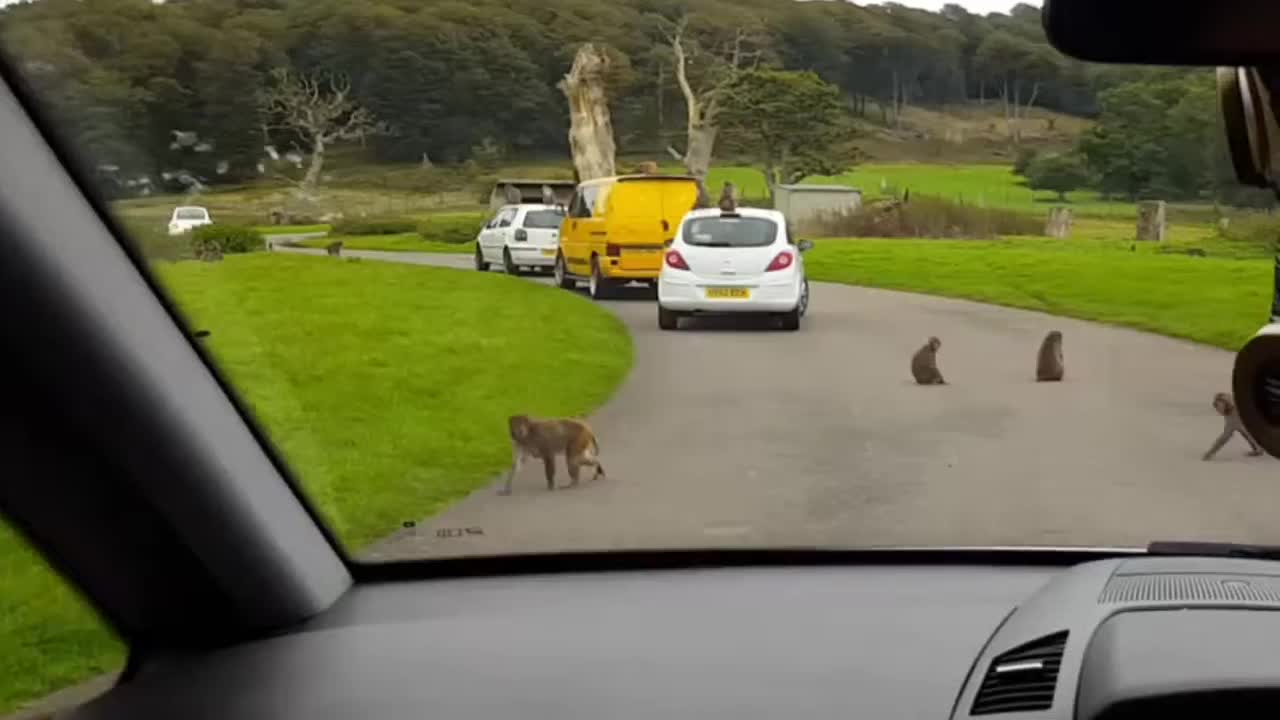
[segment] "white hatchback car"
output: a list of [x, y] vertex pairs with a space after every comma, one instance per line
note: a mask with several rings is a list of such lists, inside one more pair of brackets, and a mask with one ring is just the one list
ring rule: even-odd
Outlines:
[[476, 270], [488, 270], [491, 264], [500, 263], [507, 274], [517, 274], [521, 268], [550, 268], [554, 266], [559, 243], [561, 223], [566, 215], [564, 209], [558, 206], [538, 204], [523, 204], [503, 206], [480, 232], [477, 238], [475, 257]]
[[213, 224], [208, 211], [205, 207], [193, 206], [181, 206], [175, 208], [168, 224], [168, 233], [172, 236], [181, 235], [198, 226]]
[[780, 318], [784, 329], [797, 330], [809, 304], [809, 290], [802, 253], [813, 246], [809, 241], [797, 241], [792, 235], [784, 215], [777, 210], [744, 208], [728, 212], [713, 208], [694, 210], [685, 216], [675, 237], [666, 251], [658, 282], [658, 322], [663, 330], [676, 329], [682, 316], [698, 313], [750, 313], [774, 315]]

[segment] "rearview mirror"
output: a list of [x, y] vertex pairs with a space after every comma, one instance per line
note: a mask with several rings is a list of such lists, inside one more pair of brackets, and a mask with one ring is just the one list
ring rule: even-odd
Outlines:
[[1265, 65], [1280, 60], [1280, 3], [1251, 0], [1122, 0], [1045, 0], [1042, 11], [1042, 23], [1050, 43], [1061, 52], [1082, 60], [1111, 63], [1134, 63], [1160, 65]]
[[800, 252], [806, 252], [813, 249], [814, 245], [813, 241], [805, 239], [798, 240], [797, 247]]

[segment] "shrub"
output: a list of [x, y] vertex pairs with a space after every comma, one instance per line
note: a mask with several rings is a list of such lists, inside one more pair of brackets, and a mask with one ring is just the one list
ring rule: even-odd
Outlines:
[[834, 237], [908, 237], [989, 239], [1005, 235], [1043, 235], [1043, 222], [1035, 217], [1010, 210], [979, 207], [957, 203], [940, 198], [913, 194], [906, 204], [890, 201], [870, 204], [853, 213], [832, 213], [821, 216], [805, 232]]
[[410, 218], [376, 218], [355, 218], [339, 220], [332, 228], [332, 235], [394, 235], [414, 232], [417, 228], [417, 222]]
[[432, 216], [417, 226], [417, 232], [425, 240], [453, 244], [462, 244], [475, 240], [481, 228], [486, 221], [486, 216], [478, 213], [467, 213], [465, 214], [444, 214]]
[[1027, 186], [1034, 190], [1049, 190], [1057, 193], [1059, 200], [1065, 201], [1067, 192], [1078, 189], [1086, 185], [1089, 180], [1089, 174], [1084, 164], [1079, 157], [1069, 154], [1047, 154], [1033, 159], [1023, 173], [1027, 180]]
[[264, 237], [251, 227], [216, 223], [197, 227], [191, 233], [190, 243], [193, 254], [198, 258], [206, 248], [216, 247], [224, 254], [245, 253], [264, 249]]
[[1018, 151], [1015, 157], [1012, 168], [1014, 173], [1021, 176], [1025, 176], [1029, 167], [1036, 158], [1038, 153], [1035, 148], [1025, 147], [1021, 147]]

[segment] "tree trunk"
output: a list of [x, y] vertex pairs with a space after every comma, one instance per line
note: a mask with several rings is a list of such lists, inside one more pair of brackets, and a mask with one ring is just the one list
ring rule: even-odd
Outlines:
[[575, 169], [580, 182], [616, 175], [615, 162], [616, 148], [604, 82], [604, 74], [609, 62], [603, 51], [589, 42], [579, 48], [570, 71], [558, 84], [569, 104], [570, 118], [569, 143]]
[[1136, 238], [1140, 241], [1149, 241], [1162, 242], [1165, 236], [1166, 216], [1166, 207], [1164, 201], [1145, 201], [1138, 203], [1137, 209], [1138, 213]]
[[313, 145], [309, 167], [303, 178], [302, 185], [303, 191], [309, 194], [317, 187], [324, 162], [325, 145], [323, 137], [316, 136], [313, 141]]
[[697, 179], [700, 192], [703, 196], [704, 201], [709, 198], [706, 186], [706, 181], [713, 155], [714, 147], [718, 129], [714, 124], [700, 124], [690, 124], [686, 144], [686, 150], [683, 161], [688, 173]]
[[1046, 223], [1045, 234], [1050, 237], [1060, 239], [1067, 239], [1070, 235], [1073, 219], [1071, 209], [1064, 207], [1056, 207], [1051, 209]]

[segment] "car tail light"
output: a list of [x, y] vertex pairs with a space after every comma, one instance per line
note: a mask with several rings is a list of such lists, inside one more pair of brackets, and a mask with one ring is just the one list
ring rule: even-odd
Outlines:
[[515, 240], [523, 242], [528, 240], [528, 234], [526, 230], [522, 228], [515, 230]]
[[680, 253], [676, 250], [669, 250], [665, 255], [665, 261], [668, 266], [674, 269], [683, 270], [689, 270], [689, 267]]
[[767, 272], [771, 271], [784, 270], [792, 266], [794, 259], [792, 254], [788, 251], [782, 251], [769, 263], [765, 270]]

